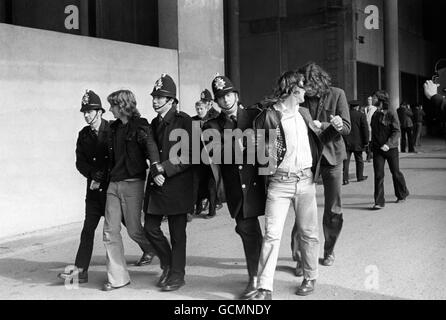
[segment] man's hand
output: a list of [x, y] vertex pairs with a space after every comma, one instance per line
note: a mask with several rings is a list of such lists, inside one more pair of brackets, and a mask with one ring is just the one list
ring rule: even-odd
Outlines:
[[342, 131], [343, 126], [343, 122], [341, 117], [338, 115], [335, 116], [331, 115], [330, 116], [330, 122], [333, 127], [339, 132]]
[[150, 173], [152, 176], [153, 177], [160, 175], [164, 175], [165, 173], [165, 171], [161, 163], [153, 163], [150, 168]]
[[437, 89], [439, 85], [440, 84], [434, 84], [432, 80], [428, 80], [423, 84], [424, 92], [425, 96], [429, 99], [436, 94], [437, 94]]
[[320, 121], [318, 120], [314, 120], [313, 122], [315, 126], [319, 129], [321, 129], [322, 125]]
[[96, 171], [92, 176], [92, 180], [97, 181], [95, 182], [100, 182], [100, 183], [104, 182], [105, 178], [105, 173], [102, 171]]
[[154, 177], [154, 181], [158, 186], [162, 186], [164, 184], [165, 178], [163, 175], [159, 174], [158, 175]]
[[381, 148], [382, 151], [386, 152], [390, 149], [388, 145], [384, 144]]

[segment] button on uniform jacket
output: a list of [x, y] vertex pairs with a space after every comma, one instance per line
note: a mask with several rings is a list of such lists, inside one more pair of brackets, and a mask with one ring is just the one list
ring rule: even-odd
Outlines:
[[[258, 167], [254, 164], [247, 164], [244, 162], [240, 164], [223, 164], [219, 165], [224, 185], [227, 203], [231, 217], [235, 218], [237, 215], [241, 215], [245, 218], [263, 215], [265, 210], [266, 195], [264, 181], [263, 177], [258, 175]], [[253, 121], [260, 111], [258, 108], [243, 109], [240, 105], [237, 111], [237, 122], [235, 127], [222, 111], [217, 118], [208, 121], [203, 125], [203, 130], [210, 129], [214, 129], [220, 132], [222, 138], [221, 147], [222, 163], [223, 161], [224, 150], [223, 129], [239, 129], [243, 130], [253, 127]], [[231, 143], [233, 156], [235, 153], [234, 148], [240, 148], [240, 143]], [[248, 149], [244, 148], [243, 153], [244, 159], [246, 159], [246, 153]], [[215, 164], [211, 164], [214, 172], [216, 171]]]
[[[99, 129], [98, 136], [94, 133], [90, 126], [86, 126], [79, 132], [76, 147], [76, 167], [83, 176], [87, 178], [87, 187], [86, 196], [87, 200], [104, 200], [106, 196], [106, 192], [108, 185], [108, 181], [107, 172], [109, 164], [108, 143], [108, 138], [110, 131], [110, 125], [108, 121], [102, 119]], [[103, 171], [106, 176], [106, 181], [101, 184], [99, 190], [90, 190], [90, 185], [92, 180], [92, 176], [98, 171]]]
[[[143, 210], [147, 213], [158, 215], [174, 215], [179, 214], [192, 213], [194, 204], [193, 191], [193, 173], [191, 161], [191, 154], [192, 120], [190, 116], [183, 112], [179, 112], [173, 106], [166, 114], [162, 122], [159, 116], [153, 119], [151, 123], [158, 148], [160, 156], [160, 161], [165, 171], [165, 182], [161, 187], [156, 185], [150, 174], [147, 183]], [[169, 156], [172, 148], [177, 144], [177, 140], [173, 141], [169, 141], [169, 135], [175, 129], [182, 129], [182, 132], [186, 134], [189, 146], [189, 150], [182, 150], [171, 157]]]

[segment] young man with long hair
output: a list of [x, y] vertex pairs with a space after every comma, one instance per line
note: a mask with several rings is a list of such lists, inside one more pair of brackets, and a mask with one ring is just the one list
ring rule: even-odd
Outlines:
[[[301, 107], [307, 108], [316, 124], [323, 130], [329, 129], [330, 139], [324, 143], [323, 154], [321, 162], [321, 174], [324, 187], [324, 201], [323, 230], [325, 239], [324, 246], [324, 256], [322, 260], [322, 265], [329, 266], [333, 264], [335, 259], [334, 248], [342, 228], [343, 222], [341, 195], [343, 160], [346, 159], [346, 150], [342, 136], [350, 133], [350, 117], [348, 105], [345, 93], [342, 89], [331, 86], [331, 79], [327, 72], [321, 67], [314, 62], [310, 62], [298, 69], [298, 72], [304, 75], [304, 84], [306, 98]], [[296, 238], [297, 235], [296, 228], [293, 228], [292, 237], [293, 238], [292, 247], [293, 258], [297, 261], [296, 270], [296, 275], [301, 274], [300, 270], [299, 251], [293, 244], [297, 243]]]
[[107, 192], [107, 197], [103, 237], [106, 250], [106, 260], [108, 281], [104, 283], [103, 290], [110, 291], [128, 285], [131, 281], [126, 265], [124, 250], [121, 234], [121, 220], [125, 221], [129, 236], [142, 248], [145, 254], [152, 257], [156, 254], [144, 232], [141, 222], [141, 217], [144, 194], [144, 183], [146, 178], [147, 160], [149, 160], [152, 166], [159, 161], [159, 154], [150, 125], [146, 119], [142, 118], [136, 106], [136, 100], [134, 94], [128, 90], [120, 90], [110, 94], [107, 99], [110, 104], [110, 110], [116, 119], [111, 125], [111, 133], [109, 139], [109, 149], [110, 165], [109, 170], [110, 182]]
[[265, 230], [259, 264], [257, 293], [251, 300], [268, 300], [272, 298], [274, 274], [277, 263], [283, 229], [290, 206], [294, 209], [296, 230], [298, 236], [296, 245], [300, 248], [301, 260], [304, 279], [295, 294], [300, 295], [308, 295], [314, 292], [318, 271], [319, 236], [315, 181], [319, 173], [319, 166], [322, 153], [322, 145], [318, 136], [322, 131], [315, 126], [308, 109], [299, 107], [304, 100], [303, 76], [293, 71], [287, 71], [279, 79], [269, 106], [255, 119], [255, 129], [277, 132], [275, 141], [261, 141], [268, 147], [268, 156], [275, 160], [267, 178], [267, 196], [265, 214]]

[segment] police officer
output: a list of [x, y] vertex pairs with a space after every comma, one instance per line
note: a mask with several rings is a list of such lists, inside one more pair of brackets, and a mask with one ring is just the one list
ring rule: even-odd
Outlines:
[[205, 89], [201, 92], [200, 97], [200, 101], [203, 101], [207, 106], [207, 113], [205, 117], [204, 118], [205, 122], [207, 120], [216, 118], [220, 113], [220, 111], [216, 109], [215, 105], [214, 104], [212, 96], [209, 90]]
[[[161, 267], [163, 271], [157, 285], [163, 291], [172, 291], [177, 290], [185, 284], [186, 242], [187, 213], [193, 212], [194, 201], [193, 196], [193, 173], [190, 154], [191, 148], [181, 148], [180, 153], [175, 152], [175, 156], [170, 157], [170, 151], [178, 142], [172, 141], [169, 136], [173, 130], [180, 129], [175, 132], [186, 134], [187, 138], [192, 137], [192, 118], [184, 112], [177, 111], [176, 85], [171, 77], [167, 74], [163, 74], [156, 82], [151, 94], [153, 98], [153, 108], [159, 115], [151, 121], [155, 139], [160, 155], [160, 163], [155, 166], [155, 170], [163, 175], [151, 175], [147, 182], [144, 205], [145, 219], [144, 229], [148, 238], [153, 245], [160, 260]], [[160, 228], [163, 216], [167, 216], [170, 235], [170, 244]]]
[[108, 121], [102, 119], [102, 115], [105, 111], [102, 107], [101, 101], [98, 95], [93, 91], [87, 90], [82, 99], [80, 112], [81, 111], [87, 124], [79, 133], [76, 145], [76, 168], [87, 180], [85, 219], [81, 235], [80, 243], [75, 260], [75, 268], [59, 274], [58, 277], [67, 280], [71, 280], [74, 276], [78, 277], [79, 284], [88, 282], [88, 269], [92, 254], [95, 230], [101, 217], [104, 216], [106, 199], [106, 192], [108, 185], [107, 169], [109, 164], [108, 149], [108, 136], [110, 128]]
[[[258, 168], [253, 164], [249, 164], [244, 161], [240, 164], [221, 162], [220, 168], [226, 196], [226, 200], [231, 217], [236, 221], [236, 231], [242, 239], [249, 277], [249, 283], [239, 298], [246, 299], [255, 295], [257, 282], [256, 278], [262, 243], [262, 234], [257, 216], [264, 215], [266, 198], [263, 180], [258, 174]], [[239, 93], [228, 77], [224, 76], [216, 76], [212, 82], [212, 88], [215, 99], [222, 111], [217, 118], [208, 121], [204, 124], [203, 129], [214, 129], [220, 132], [223, 140], [223, 130], [241, 130], [252, 129], [253, 121], [260, 112], [258, 108], [246, 109], [239, 103]], [[222, 155], [228, 152], [235, 154], [237, 148], [241, 148], [237, 140], [232, 140], [231, 144], [232, 151], [224, 150], [225, 143], [222, 139]], [[248, 148], [243, 149], [243, 159], [245, 159]]]

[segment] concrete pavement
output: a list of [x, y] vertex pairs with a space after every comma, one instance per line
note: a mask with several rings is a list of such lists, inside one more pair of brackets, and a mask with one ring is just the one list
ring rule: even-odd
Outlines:
[[[350, 168], [350, 184], [343, 188], [344, 227], [336, 249], [336, 261], [332, 267], [320, 266], [316, 293], [307, 297], [299, 297], [293, 293], [302, 279], [293, 275], [294, 264], [290, 254], [290, 235], [294, 218], [289, 213], [283, 236], [275, 278], [273, 299], [446, 299], [446, 278], [443, 271], [446, 263], [446, 143], [442, 140], [426, 140], [419, 154], [401, 154], [400, 166], [406, 178], [410, 194], [406, 203], [396, 204], [390, 173], [386, 167], [385, 187], [387, 204], [383, 210], [373, 212], [369, 209], [373, 203], [373, 171], [371, 162], [365, 164], [365, 174], [369, 176], [368, 180], [357, 183], [354, 174], [354, 161]], [[186, 286], [175, 292], [165, 293], [158, 290], [155, 285], [160, 274], [159, 261], [155, 258], [151, 265], [142, 267], [129, 266], [132, 283], [127, 287], [110, 292], [101, 292], [100, 287], [106, 279], [105, 266], [105, 251], [102, 241], [102, 220], [96, 232], [95, 245], [89, 275], [89, 283], [80, 285], [78, 289], [65, 287], [63, 281], [55, 277], [69, 264], [73, 263], [82, 226], [81, 222], [8, 239], [0, 239], [0, 299], [121, 299], [150, 300], [179, 299], [183, 300], [218, 299], [235, 299], [246, 284], [247, 276], [241, 240], [234, 230], [236, 223], [229, 217], [226, 206], [217, 213], [217, 218], [209, 220], [197, 218], [188, 224]], [[130, 240], [124, 229], [123, 234], [127, 260], [130, 264], [140, 257], [140, 248]], [[323, 239], [321, 221], [323, 206], [323, 188], [319, 184], [317, 188], [321, 239], [321, 254]], [[163, 230], [167, 233], [167, 224], [163, 223]]]

